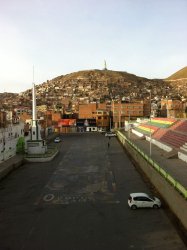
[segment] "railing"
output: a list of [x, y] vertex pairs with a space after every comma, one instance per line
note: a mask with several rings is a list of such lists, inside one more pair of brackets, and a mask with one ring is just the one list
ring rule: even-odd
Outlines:
[[118, 136], [118, 138], [123, 145], [124, 145], [125, 141], [126, 142], [140, 154], [159, 174], [163, 177], [164, 177], [167, 182], [171, 185], [186, 199], [187, 199], [187, 189], [181, 184], [177, 181], [169, 174], [162, 168], [160, 167], [158, 163], [157, 163], [146, 154], [139, 148], [127, 138], [124, 134], [119, 131], [116, 131]]

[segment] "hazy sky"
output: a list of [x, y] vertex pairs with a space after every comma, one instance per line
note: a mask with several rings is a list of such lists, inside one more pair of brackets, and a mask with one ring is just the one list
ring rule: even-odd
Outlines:
[[187, 0], [31, 0], [0, 0], [0, 92], [20, 92], [32, 87], [33, 75], [33, 64], [35, 68], [35, 83], [39, 84], [60, 75], [63, 75], [81, 70], [96, 69], [104, 69], [104, 60], [106, 60], [108, 69], [115, 70], [124, 71], [149, 78], [165, 78], [187, 65]]

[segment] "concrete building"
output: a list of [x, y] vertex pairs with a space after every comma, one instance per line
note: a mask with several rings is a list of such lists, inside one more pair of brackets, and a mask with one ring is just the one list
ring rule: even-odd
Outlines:
[[143, 101], [139, 101], [141, 102], [131, 103], [127, 103], [117, 102], [119, 103], [112, 102], [111, 111], [112, 111], [113, 121], [113, 127], [116, 128], [120, 128], [125, 127], [125, 121], [127, 121], [136, 120], [136, 119], [144, 116], [144, 105]]
[[110, 122], [110, 119], [109, 112], [105, 110], [99, 109], [97, 109], [96, 112], [96, 124], [99, 130], [100, 129], [105, 129], [109, 128], [111, 120]]
[[5, 127], [6, 127], [7, 120], [6, 117], [6, 112], [4, 111], [0, 111], [0, 128]]
[[96, 119], [96, 115], [97, 105], [96, 103], [91, 103], [89, 104], [81, 104], [79, 105], [78, 118], [81, 119]]
[[184, 118], [186, 117], [185, 110], [186, 106], [186, 102], [182, 102], [181, 100], [176, 100], [164, 98], [165, 99], [161, 99], [161, 116], [169, 118]]

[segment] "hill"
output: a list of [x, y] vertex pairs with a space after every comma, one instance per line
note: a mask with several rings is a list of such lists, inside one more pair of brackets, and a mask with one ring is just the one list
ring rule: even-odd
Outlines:
[[[59, 76], [43, 84], [48, 84], [48, 86], [52, 86], [56, 87], [63, 92], [67, 92], [67, 88], [69, 91], [69, 95], [73, 94], [80, 97], [80, 96], [84, 97], [85, 95], [94, 101], [98, 99], [102, 100], [116, 98], [133, 95], [135, 97], [142, 97], [141, 91], [145, 90], [145, 84], [148, 88], [151, 86], [156, 84], [152, 82], [155, 80], [150, 80], [146, 78], [137, 76], [136, 75], [121, 71], [103, 70], [93, 69], [95, 70], [88, 70], [80, 71], [68, 74], [63, 76]], [[159, 80], [155, 81], [158, 83]]]
[[187, 66], [178, 71], [173, 74], [166, 79], [167, 80], [176, 80], [183, 79], [187, 78]]
[[[184, 86], [183, 83], [178, 84], [178, 80], [172, 81], [168, 80], [168, 81], [160, 79], [149, 79], [125, 72], [121, 71], [114, 71], [105, 69], [103, 70], [94, 69], [92, 70], [85, 70], [72, 73], [65, 75], [61, 75], [36, 86], [37, 98], [37, 104], [38, 106], [46, 104], [49, 108], [54, 109], [54, 107], [61, 107], [64, 103], [68, 103], [75, 107], [79, 103], [86, 103], [111, 101], [111, 99], [129, 101], [147, 99], [150, 95], [150, 91], [151, 89], [152, 98], [157, 97], [157, 101], [163, 96], [168, 95], [175, 98], [177, 92], [178, 93], [187, 96], [187, 85]], [[28, 89], [13, 98], [4, 93], [0, 97], [1, 103], [3, 104], [2, 108], [6, 105], [9, 109], [18, 106], [32, 106], [32, 90]]]
[[80, 101], [80, 99], [85, 100], [89, 102], [102, 102], [108, 100], [114, 99], [119, 100], [122, 98], [139, 99], [149, 96], [149, 90], [151, 89], [153, 95], [164, 95], [164, 92], [162, 91], [163, 85], [168, 85], [160, 79], [149, 79], [131, 74], [127, 72], [121, 71], [114, 71], [105, 69], [103, 70], [94, 69], [92, 70], [87, 70], [75, 72], [66, 75], [62, 75], [55, 78], [42, 84], [42, 88], [47, 88], [49, 93], [55, 93], [55, 89], [60, 96], [72, 98], [74, 100]]
[[143, 80], [149, 80], [145, 78], [137, 76], [136, 75], [121, 71], [104, 70], [100, 70], [97, 69], [93, 70], [87, 70], [75, 72], [63, 76], [59, 76], [51, 80], [52, 81], [61, 81], [66, 82], [66, 81], [75, 79], [80, 80], [96, 80], [101, 81], [99, 80], [104, 80], [108, 79], [110, 81], [115, 81], [121, 79], [131, 82], [135, 82]]

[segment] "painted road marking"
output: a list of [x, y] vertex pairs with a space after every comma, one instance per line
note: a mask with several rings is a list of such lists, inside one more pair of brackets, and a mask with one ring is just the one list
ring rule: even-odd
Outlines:
[[48, 194], [44, 196], [43, 199], [44, 201], [49, 202], [53, 200], [55, 196], [52, 194]]
[[94, 202], [98, 202], [110, 204], [118, 204], [121, 202], [118, 200], [110, 200], [101, 199], [97, 200], [97, 198], [92, 197], [88, 197], [79, 195], [75, 196], [76, 195], [70, 196], [60, 195], [56, 196], [53, 194], [46, 194], [45, 196], [44, 194], [43, 201], [44, 201], [48, 203], [57, 204], [70, 204], [79, 203]]

